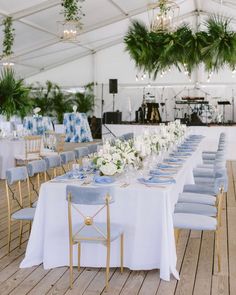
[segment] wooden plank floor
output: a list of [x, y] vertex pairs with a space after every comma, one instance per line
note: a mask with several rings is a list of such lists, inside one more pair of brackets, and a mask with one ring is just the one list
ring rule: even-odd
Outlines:
[[228, 162], [229, 188], [227, 195], [225, 199], [222, 220], [221, 250], [222, 256], [222, 270], [219, 275], [216, 270], [217, 262], [215, 255], [215, 250], [214, 233], [210, 232], [197, 232], [181, 231], [180, 238], [177, 247], [178, 265], [181, 280], [177, 281], [172, 278], [170, 282], [160, 281], [159, 270], [145, 271], [131, 271], [127, 268], [121, 276], [119, 269], [111, 269], [110, 278], [110, 287], [107, 292], [104, 287], [104, 280], [105, 276], [104, 269], [84, 268], [79, 271], [74, 268], [74, 287], [72, 291], [68, 287], [68, 281], [69, 275], [67, 267], [62, 267], [50, 270], [44, 270], [42, 265], [26, 269], [19, 269], [19, 265], [24, 256], [28, 238], [28, 225], [24, 225], [24, 233], [23, 244], [20, 250], [18, 247], [18, 225], [13, 225], [13, 240], [10, 255], [7, 255], [7, 239], [6, 206], [4, 182], [0, 181], [0, 292], [1, 295], [13, 294], [16, 295], [41, 295], [45, 294], [56, 295], [62, 294], [91, 295], [99, 294], [122, 295], [172, 295], [189, 294], [199, 295], [236, 294], [236, 178], [236, 162]]

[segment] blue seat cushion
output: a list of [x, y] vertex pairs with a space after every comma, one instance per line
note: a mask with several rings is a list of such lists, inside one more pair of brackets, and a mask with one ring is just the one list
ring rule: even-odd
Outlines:
[[11, 218], [14, 220], [32, 220], [34, 219], [35, 209], [36, 208], [25, 208], [21, 209], [15, 212], [11, 215]]
[[180, 194], [179, 195], [178, 203], [197, 203], [210, 205], [214, 206], [216, 202], [216, 197], [211, 195], [203, 194], [192, 193], [186, 192], [184, 192]]
[[[106, 233], [107, 227], [106, 223], [95, 223], [95, 225], [105, 236], [105, 237], [98, 232], [92, 225], [90, 226], [86, 226], [78, 233], [74, 235], [73, 240], [76, 242], [83, 241], [85, 242], [102, 243], [106, 241]], [[111, 241], [115, 240], [123, 233], [123, 229], [121, 225], [113, 223], [111, 223], [111, 231], [110, 229], [111, 235]], [[75, 226], [73, 226], [73, 232], [75, 232], [83, 226], [83, 224], [78, 224]], [[87, 239], [91, 239], [92, 240], [87, 240]]]
[[200, 194], [206, 194], [215, 196], [218, 192], [215, 191], [214, 187], [210, 186], [203, 185], [191, 184], [186, 184], [188, 185], [184, 185], [183, 192], [190, 192]]
[[217, 213], [217, 210], [215, 206], [208, 205], [204, 204], [190, 203], [177, 203], [174, 211], [176, 213], [183, 213], [200, 214], [202, 215], [216, 217]]
[[217, 228], [217, 222], [216, 218], [197, 214], [181, 213], [174, 213], [173, 218], [174, 227], [177, 228], [181, 229], [198, 230], [216, 230]]

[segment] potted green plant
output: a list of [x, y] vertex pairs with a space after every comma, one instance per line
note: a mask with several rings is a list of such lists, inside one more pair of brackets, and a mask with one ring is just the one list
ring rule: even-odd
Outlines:
[[29, 97], [30, 89], [29, 87], [25, 86], [23, 79], [17, 79], [13, 70], [8, 68], [2, 70], [0, 80], [0, 113], [5, 114], [8, 120], [9, 120], [11, 116], [16, 115], [22, 118], [27, 115], [32, 107], [31, 101]]
[[69, 112], [71, 111], [72, 107], [72, 105], [71, 94], [66, 94], [61, 90], [59, 86], [55, 84], [52, 92], [52, 96], [51, 100], [53, 107], [53, 114], [55, 114], [57, 118], [58, 123], [60, 124], [64, 123], [63, 122], [64, 113]]
[[78, 109], [79, 112], [88, 114], [88, 113], [93, 111], [94, 110], [95, 102], [95, 97], [93, 91], [94, 84], [92, 83], [91, 83], [84, 86], [85, 90], [84, 92], [79, 92], [75, 93], [75, 95], [74, 104], [77, 105]]

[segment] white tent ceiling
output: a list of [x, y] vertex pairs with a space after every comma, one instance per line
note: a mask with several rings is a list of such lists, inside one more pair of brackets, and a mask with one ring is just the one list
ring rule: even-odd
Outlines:
[[[132, 18], [138, 18], [148, 22], [147, 4], [153, 0], [86, 0], [82, 4], [85, 15], [83, 19], [84, 26], [78, 37], [78, 41], [71, 43], [62, 42], [59, 36], [58, 22], [64, 20], [61, 11], [60, 0], [50, 0], [46, 1], [38, 0], [0, 0], [0, 23], [5, 16], [12, 16], [14, 21], [15, 34], [14, 51], [14, 59], [16, 66], [16, 70], [21, 76], [28, 77], [43, 71], [54, 68], [93, 53], [122, 42], [125, 33]], [[199, 14], [203, 16], [210, 13], [220, 13], [226, 16], [232, 17], [234, 22], [236, 19], [236, 0], [176, 0], [180, 7], [180, 19], [184, 20]], [[0, 40], [2, 40], [2, 30], [0, 30]], [[0, 44], [0, 52], [3, 51]]]

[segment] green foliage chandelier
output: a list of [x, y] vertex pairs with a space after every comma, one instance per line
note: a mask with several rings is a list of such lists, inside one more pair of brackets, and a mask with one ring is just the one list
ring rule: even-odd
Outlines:
[[133, 21], [124, 39], [126, 49], [135, 63], [138, 70], [148, 73], [150, 77], [156, 78], [157, 74], [165, 72], [174, 66], [188, 74], [190, 77], [192, 70], [204, 63], [205, 69], [208, 73], [217, 72], [226, 65], [234, 72], [236, 68], [236, 32], [230, 29], [230, 19], [224, 18], [219, 16], [213, 15], [204, 22], [204, 26], [205, 30], [201, 30], [194, 32], [189, 25], [185, 24], [171, 30], [161, 27], [150, 30], [146, 25], [139, 21]]

